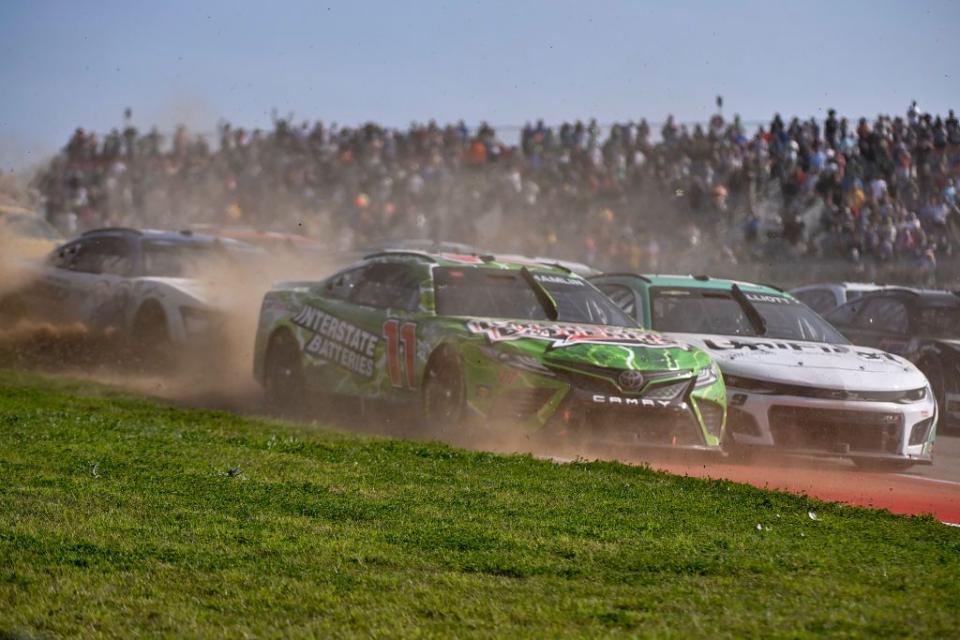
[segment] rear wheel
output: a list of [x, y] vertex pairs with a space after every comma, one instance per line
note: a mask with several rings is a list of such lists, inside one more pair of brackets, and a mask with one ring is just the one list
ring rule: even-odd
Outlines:
[[454, 434], [462, 429], [464, 420], [464, 411], [466, 399], [466, 387], [459, 359], [453, 349], [443, 348], [431, 357], [425, 372], [422, 393], [422, 421], [424, 429], [429, 433], [442, 436]]
[[282, 331], [271, 338], [267, 351], [265, 365], [265, 389], [268, 403], [271, 410], [286, 414], [299, 414], [303, 412], [305, 395], [303, 370], [300, 349], [295, 337], [287, 331]]

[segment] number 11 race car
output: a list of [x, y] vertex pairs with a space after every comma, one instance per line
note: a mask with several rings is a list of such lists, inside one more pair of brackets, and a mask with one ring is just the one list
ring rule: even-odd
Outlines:
[[524, 433], [575, 434], [601, 442], [713, 450], [719, 449], [726, 413], [725, 389], [717, 368], [705, 352], [640, 328], [593, 285], [563, 267], [501, 261], [494, 257], [404, 251], [376, 253], [320, 282], [281, 283], [267, 293], [262, 303], [254, 355], [254, 372], [274, 406], [302, 407], [312, 398], [350, 397], [408, 407], [424, 427], [437, 434], [451, 429], [511, 427]]

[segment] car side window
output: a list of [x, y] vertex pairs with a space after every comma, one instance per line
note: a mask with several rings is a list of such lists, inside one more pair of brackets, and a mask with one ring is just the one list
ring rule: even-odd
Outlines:
[[80, 242], [74, 242], [61, 247], [51, 254], [48, 260], [48, 264], [58, 269], [62, 269], [67, 270], [71, 269], [72, 265], [78, 254]]
[[830, 310], [836, 306], [836, 298], [833, 292], [827, 289], [811, 289], [794, 293], [794, 296], [809, 307], [821, 314]]
[[68, 268], [74, 271], [96, 274], [110, 274], [124, 276], [130, 275], [131, 263], [131, 257], [128, 243], [122, 238], [116, 237], [87, 238], [80, 242], [74, 258]]
[[866, 302], [863, 310], [856, 319], [855, 324], [856, 328], [902, 334], [908, 333], [908, 319], [906, 307], [901, 301], [889, 298], [872, 298]]
[[619, 307], [626, 313], [637, 320], [636, 307], [636, 296], [630, 288], [624, 285], [616, 284], [602, 284], [597, 287], [605, 294]]
[[350, 302], [360, 305], [378, 308], [402, 309], [408, 311], [415, 311], [419, 305], [420, 295], [419, 278], [415, 270], [410, 265], [398, 263], [384, 262], [371, 264], [358, 281], [350, 297]]
[[848, 303], [835, 309], [824, 316], [827, 321], [836, 326], [841, 327], [848, 327], [852, 326], [855, 318], [863, 306], [862, 302], [848, 302]]
[[324, 286], [325, 295], [331, 298], [341, 300], [348, 300], [353, 290], [363, 273], [367, 268], [367, 266], [361, 266], [335, 275], [328, 279]]

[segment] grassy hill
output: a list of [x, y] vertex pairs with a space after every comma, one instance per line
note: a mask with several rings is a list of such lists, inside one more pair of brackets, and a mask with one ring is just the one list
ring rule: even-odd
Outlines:
[[148, 635], [204, 637], [444, 636], [788, 635], [953, 636], [960, 625], [960, 532], [928, 518], [904, 518], [721, 482], [668, 476], [648, 469], [608, 463], [555, 464], [526, 457], [464, 452], [444, 446], [343, 435], [308, 427], [200, 410], [184, 410], [81, 383], [0, 372], [0, 638], [54, 635], [121, 637]]

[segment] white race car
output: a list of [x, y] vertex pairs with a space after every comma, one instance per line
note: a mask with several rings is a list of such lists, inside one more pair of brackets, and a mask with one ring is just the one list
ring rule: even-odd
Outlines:
[[203, 274], [237, 272], [261, 251], [242, 242], [186, 232], [107, 228], [90, 231], [54, 250], [37, 270], [34, 278], [8, 302], [36, 317], [60, 323], [81, 322], [94, 331], [115, 329], [135, 353], [164, 356], [169, 347], [191, 345], [214, 338], [226, 312], [211, 283], [203, 278]]
[[937, 413], [936, 402], [925, 375], [907, 360], [874, 348], [854, 346], [820, 316], [788, 294], [771, 287], [696, 276], [645, 276], [630, 274], [608, 274], [590, 279], [643, 325], [704, 349], [718, 362], [727, 386], [729, 450], [741, 452], [750, 447], [770, 447], [793, 453], [848, 456], [861, 467], [893, 469], [931, 463]]

